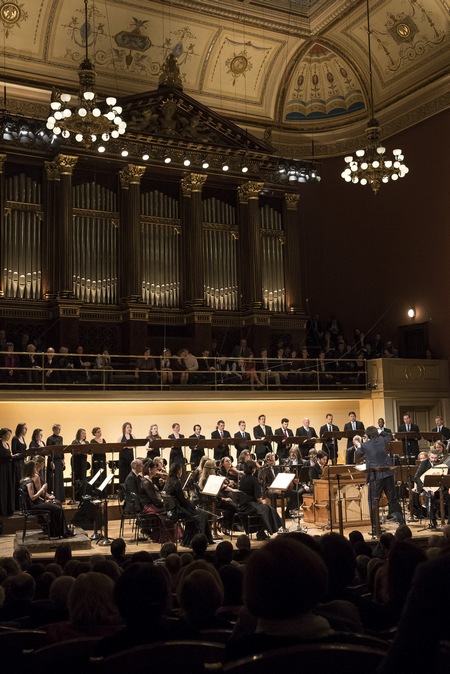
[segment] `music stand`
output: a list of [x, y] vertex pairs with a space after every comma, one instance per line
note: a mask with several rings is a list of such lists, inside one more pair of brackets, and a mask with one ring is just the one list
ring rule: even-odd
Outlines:
[[279, 472], [275, 477], [273, 481], [270, 485], [268, 489], [272, 491], [276, 491], [280, 493], [281, 498], [282, 518], [282, 525], [285, 529], [285, 492], [289, 487], [294, 479], [294, 477], [292, 473]]
[[211, 513], [213, 520], [213, 534], [215, 538], [219, 538], [217, 532], [217, 504], [216, 499], [222, 488], [226, 479], [225, 477], [221, 476], [214, 475], [210, 475], [207, 480], [206, 484], [201, 493], [204, 495], [212, 497], [212, 513]]
[[106, 546], [110, 546], [112, 541], [108, 535], [108, 510], [106, 488], [111, 481], [112, 481], [114, 477], [114, 473], [112, 472], [106, 476], [97, 489], [100, 496], [103, 495], [103, 509], [104, 515], [103, 528], [104, 534], [100, 534], [100, 538], [97, 539], [97, 545]]
[[[429, 488], [427, 505], [429, 520], [429, 525], [424, 529], [418, 530], [421, 531], [428, 529], [435, 529], [436, 527], [433, 522], [432, 502], [433, 488], [439, 488], [440, 515], [441, 517], [441, 526], [445, 525], [445, 509], [443, 491], [444, 488], [450, 488], [450, 477], [448, 474], [448, 466], [442, 466], [441, 472], [433, 475], [426, 475], [423, 483], [425, 488]], [[440, 468], [439, 466], [435, 466], [434, 469]]]

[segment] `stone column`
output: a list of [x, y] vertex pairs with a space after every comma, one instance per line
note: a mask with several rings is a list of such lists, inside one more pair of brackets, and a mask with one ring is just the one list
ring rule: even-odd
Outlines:
[[286, 243], [285, 250], [285, 277], [286, 299], [286, 311], [293, 313], [303, 312], [301, 293], [300, 232], [300, 226], [298, 212], [298, 206], [300, 198], [300, 194], [285, 193], [284, 198], [283, 218]]
[[73, 297], [73, 219], [72, 174], [78, 160], [76, 156], [59, 154], [52, 163], [52, 168], [58, 175], [59, 179], [55, 185], [57, 200], [53, 221], [53, 238], [54, 244], [53, 255], [50, 259], [51, 263], [55, 268], [55, 288], [57, 297], [66, 299]]
[[[6, 154], [0, 154], [0, 231], [4, 232], [5, 214], [5, 185], [4, 166], [6, 159]], [[0, 297], [4, 296], [5, 289], [4, 286], [3, 274], [2, 272], [0, 283]]]
[[119, 172], [121, 187], [120, 227], [120, 260], [119, 265], [120, 273], [119, 296], [123, 302], [132, 303], [142, 301], [142, 275], [140, 205], [140, 183], [147, 167], [143, 166], [129, 164]]
[[182, 303], [184, 307], [194, 308], [204, 306], [204, 277], [203, 254], [203, 210], [201, 192], [208, 175], [191, 173], [181, 180], [182, 196], [181, 223], [182, 223], [181, 234], [182, 293]]
[[261, 248], [260, 235], [261, 221], [259, 205], [259, 196], [264, 186], [262, 182], [249, 181], [238, 187], [238, 193], [240, 206], [239, 211], [239, 249], [242, 308], [247, 310], [252, 309], [260, 309], [262, 305], [262, 295]]

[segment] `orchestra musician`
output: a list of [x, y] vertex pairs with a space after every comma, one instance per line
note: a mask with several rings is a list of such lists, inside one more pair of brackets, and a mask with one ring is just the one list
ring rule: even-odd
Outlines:
[[[223, 513], [223, 519], [222, 528], [225, 533], [230, 532], [232, 528], [234, 515], [237, 513], [238, 507], [233, 499], [232, 495], [238, 491], [235, 487], [235, 483], [229, 479], [226, 479], [216, 498], [217, 506]], [[217, 474], [217, 468], [214, 460], [208, 459], [204, 464], [203, 469], [198, 482], [198, 487], [202, 500], [207, 508], [210, 504], [212, 497], [202, 494], [209, 477]], [[230, 461], [229, 457], [225, 457], [222, 462]]]
[[255, 462], [250, 460], [245, 463], [244, 470], [244, 474], [240, 481], [240, 490], [244, 495], [239, 508], [243, 513], [256, 514], [260, 517], [260, 527], [257, 536], [257, 540], [266, 540], [268, 537], [266, 532], [271, 535], [281, 530], [282, 525], [281, 520], [275, 508], [269, 505], [263, 497], [261, 485], [258, 480], [255, 474], [257, 469]]
[[184, 494], [180, 480], [182, 473], [182, 466], [176, 463], [170, 466], [169, 473], [165, 488], [165, 492], [172, 497], [175, 503], [175, 514], [184, 518], [188, 522], [194, 525], [194, 530], [186, 526], [181, 545], [189, 546], [193, 535], [198, 532], [205, 535], [209, 545], [213, 544], [212, 534], [207, 515], [202, 509], [196, 507], [188, 500]]
[[166, 510], [160, 491], [156, 483], [158, 467], [152, 459], [148, 460], [143, 468], [143, 476], [140, 485], [139, 499], [142, 507], [142, 515], [155, 515], [159, 521], [159, 527], [151, 526], [151, 521], [142, 520], [142, 532], [146, 535], [150, 537], [153, 542], [161, 543], [170, 542], [176, 542], [178, 535], [178, 528], [176, 524], [170, 522], [167, 517]]
[[[436, 519], [436, 511], [439, 507], [439, 491], [432, 488], [425, 488], [423, 482], [422, 477], [429, 469], [441, 464], [444, 450], [444, 445], [442, 441], [437, 441], [429, 451], [427, 459], [421, 461], [414, 476], [415, 487], [413, 491], [413, 505], [412, 520], [417, 519], [417, 515], [422, 504], [420, 498], [420, 494], [426, 494], [426, 498], [430, 500], [427, 507], [430, 509], [430, 528], [436, 528], [437, 524]], [[448, 503], [448, 491], [444, 489], [444, 501]]]
[[123, 484], [124, 484], [125, 499], [124, 512], [127, 514], [135, 514], [140, 512], [142, 508], [140, 499], [141, 483], [144, 465], [142, 460], [138, 458], [133, 460], [130, 467], [131, 469]]

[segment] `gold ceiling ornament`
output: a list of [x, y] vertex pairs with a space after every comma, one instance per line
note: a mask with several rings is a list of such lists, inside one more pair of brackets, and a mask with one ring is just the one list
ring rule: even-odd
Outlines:
[[300, 200], [300, 196], [299, 194], [289, 193], [285, 193], [284, 195], [286, 206], [288, 210], [297, 210], [299, 201]]
[[374, 194], [377, 193], [382, 183], [388, 183], [389, 179], [396, 181], [406, 175], [410, 169], [404, 164], [404, 157], [401, 149], [394, 149], [392, 160], [386, 153], [386, 148], [381, 144], [379, 123], [376, 119], [374, 113], [373, 80], [372, 71], [370, 17], [369, 8], [369, 0], [366, 0], [368, 47], [369, 84], [370, 88], [370, 112], [371, 116], [366, 130], [367, 144], [366, 148], [356, 150], [355, 157], [348, 155], [344, 159], [347, 165], [346, 169], [341, 173], [341, 177], [347, 182], [364, 185], [370, 185]]
[[78, 161], [78, 157], [72, 155], [58, 154], [55, 158], [54, 162], [55, 168], [60, 175], [71, 175]]
[[106, 107], [99, 107], [95, 90], [95, 80], [96, 76], [94, 66], [88, 54], [88, 36], [91, 28], [88, 18], [88, 0], [84, 0], [85, 10], [84, 38], [85, 42], [85, 57], [78, 70], [79, 82], [78, 104], [76, 108], [69, 107], [71, 100], [71, 94], [63, 93], [53, 88], [50, 106], [51, 111], [47, 119], [46, 127], [55, 135], [67, 140], [73, 135], [78, 143], [87, 148], [95, 146], [100, 153], [105, 152], [105, 143], [112, 139], [116, 139], [125, 133], [127, 125], [121, 116], [122, 108], [117, 105], [116, 97], [109, 97], [105, 99]]

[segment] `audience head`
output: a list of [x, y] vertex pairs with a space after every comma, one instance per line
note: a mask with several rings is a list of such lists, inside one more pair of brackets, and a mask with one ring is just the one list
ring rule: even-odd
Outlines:
[[70, 622], [75, 625], [83, 626], [90, 625], [106, 625], [115, 623], [117, 620], [117, 612], [113, 597], [114, 587], [113, 581], [107, 576], [102, 573], [98, 573], [91, 571], [78, 575], [72, 586], [69, 598], [69, 608]]
[[328, 596], [337, 599], [341, 592], [351, 584], [355, 577], [356, 565], [356, 559], [355, 554], [350, 542], [345, 537], [335, 533], [329, 533], [322, 536], [320, 545], [322, 557], [327, 567], [329, 576], [328, 581]]
[[116, 605], [123, 620], [128, 627], [136, 628], [140, 630], [149, 629], [148, 623], [159, 621], [164, 613], [168, 604], [169, 596], [168, 586], [163, 571], [157, 566], [147, 563], [134, 563], [127, 567], [116, 583], [114, 594]]
[[[247, 562], [244, 583], [245, 605], [255, 617], [277, 620], [299, 616], [314, 608], [325, 595], [328, 575], [326, 567], [319, 555], [302, 543], [290, 536], [281, 536], [269, 541], [261, 548], [254, 551]], [[277, 578], [287, 579], [289, 583], [289, 590], [287, 594], [280, 592], [280, 584], [272, 580]]]

